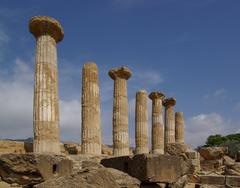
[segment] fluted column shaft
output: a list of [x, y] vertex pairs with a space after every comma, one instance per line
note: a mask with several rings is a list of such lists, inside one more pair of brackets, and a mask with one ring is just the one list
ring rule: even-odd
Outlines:
[[164, 96], [164, 94], [159, 92], [154, 92], [150, 94], [149, 97], [152, 101], [152, 153], [157, 154], [164, 154], [164, 130], [163, 126], [162, 109], [162, 100]]
[[57, 61], [56, 42], [52, 37], [48, 35], [44, 35], [37, 38], [36, 61], [35, 74], [34, 97], [34, 152], [47, 152], [60, 153], [60, 143], [59, 139], [60, 135], [59, 128], [59, 112], [58, 89]]
[[185, 126], [184, 123], [184, 119], [183, 112], [176, 112], [175, 115], [175, 139], [176, 143], [184, 143], [184, 130]]
[[117, 156], [128, 155], [129, 155], [129, 146], [128, 125], [128, 107], [127, 88], [127, 84], [125, 79], [120, 78], [116, 78], [115, 82], [114, 83], [114, 97], [113, 118], [113, 154]]
[[148, 118], [147, 99], [147, 92], [143, 90], [141, 90], [136, 93], [135, 120], [135, 139], [136, 147], [135, 154], [148, 153], [149, 153], [148, 144]]
[[128, 107], [127, 86], [127, 81], [131, 76], [131, 71], [126, 67], [120, 67], [118, 68], [114, 68], [109, 71], [109, 75], [114, 81], [113, 112], [113, 155], [116, 156], [120, 156], [129, 155], [129, 145], [128, 124]]
[[176, 100], [172, 98], [168, 99], [167, 98], [164, 102], [165, 110], [165, 146], [170, 143], [175, 143], [175, 125], [174, 110], [174, 106], [176, 102]]
[[34, 94], [33, 116], [34, 134], [33, 151], [40, 153], [51, 153], [60, 154], [60, 141], [59, 118], [59, 108], [58, 85], [57, 58], [57, 54], [56, 43], [62, 40], [64, 35], [63, 30], [60, 24], [54, 19], [50, 17], [46, 16], [35, 16], [30, 20], [29, 25], [29, 29], [32, 34], [36, 37], [36, 48], [35, 71]]
[[101, 153], [101, 140], [100, 117], [100, 104], [99, 89], [98, 70], [97, 65], [94, 63], [86, 63], [88, 64], [84, 64], [82, 72], [82, 133], [81, 137], [82, 143], [81, 147], [82, 149], [82, 154], [89, 154], [100, 155]]

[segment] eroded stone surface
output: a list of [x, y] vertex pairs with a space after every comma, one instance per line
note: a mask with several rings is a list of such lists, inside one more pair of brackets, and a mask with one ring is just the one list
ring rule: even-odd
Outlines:
[[169, 143], [175, 143], [175, 125], [174, 110], [174, 106], [176, 103], [176, 99], [174, 98], [168, 98], [163, 101], [163, 105], [165, 106], [165, 136], [164, 134], [165, 142], [165, 146]]
[[100, 100], [99, 89], [98, 70], [97, 65], [93, 62], [87, 62], [87, 63], [83, 65], [82, 74], [82, 117], [82, 130], [82, 134], [81, 138], [82, 142], [82, 151], [81, 149], [82, 154], [91, 154], [100, 155], [101, 153], [101, 139], [100, 116]]
[[137, 178], [143, 182], [152, 182], [157, 183], [161, 182], [166, 183], [172, 183], [177, 181], [181, 177], [186, 174], [192, 174], [194, 169], [192, 164], [190, 160], [186, 160], [181, 157], [164, 155], [144, 154], [136, 155], [131, 157], [127, 156], [111, 158], [101, 160], [101, 164], [107, 167], [114, 168], [122, 171], [127, 173], [132, 176]]
[[129, 145], [128, 124], [128, 106], [127, 85], [127, 79], [129, 79], [131, 75], [131, 71], [126, 67], [122, 67], [118, 68], [115, 68], [109, 71], [109, 75], [114, 81], [114, 92], [113, 113], [113, 155], [118, 156], [130, 155], [129, 154]]
[[68, 188], [80, 188], [82, 187], [95, 188], [138, 188], [140, 185], [140, 181], [135, 178], [131, 177], [127, 174], [122, 172], [115, 169], [107, 168], [99, 167], [101, 168], [86, 168], [78, 172], [78, 173], [67, 176], [52, 179], [40, 184], [35, 186], [35, 188], [44, 188], [48, 187], [55, 188], [63, 188], [61, 187]]
[[72, 171], [72, 161], [63, 156], [57, 155], [32, 154], [2, 154], [0, 157], [0, 175], [5, 182], [12, 183], [16, 183], [20, 185], [34, 185], [56, 176], [60, 176], [70, 174]]
[[183, 112], [176, 112], [175, 115], [175, 142], [178, 143], [184, 143], [184, 134], [185, 130], [183, 129], [185, 129]]
[[136, 145], [135, 154], [148, 153], [149, 153], [148, 144], [148, 118], [147, 99], [147, 93], [145, 90], [141, 90], [136, 93], [136, 97], [135, 116], [135, 141]]
[[164, 154], [164, 131], [163, 125], [162, 106], [162, 101], [165, 96], [163, 93], [159, 92], [152, 92], [149, 96], [149, 97], [152, 101], [152, 153], [155, 154]]
[[213, 160], [220, 159], [225, 155], [227, 154], [227, 147], [201, 147], [203, 148], [199, 148], [198, 151], [203, 158], [207, 160]]
[[59, 113], [59, 107], [58, 84], [57, 57], [56, 43], [62, 40], [63, 36], [63, 30], [59, 23], [55, 19], [45, 16], [35, 16], [30, 20], [29, 25], [29, 30], [36, 38], [37, 43], [36, 47], [35, 72], [34, 95], [34, 104], [33, 109], [34, 113], [33, 117], [34, 131], [34, 146], [33, 148], [34, 152], [43, 153], [60, 153], [60, 146]]
[[53, 38], [54, 38], [56, 42], [60, 42], [63, 38], [64, 36], [64, 32], [62, 27], [58, 21], [48, 16], [33, 16], [29, 22], [29, 31], [37, 38], [43, 35], [49, 35]]

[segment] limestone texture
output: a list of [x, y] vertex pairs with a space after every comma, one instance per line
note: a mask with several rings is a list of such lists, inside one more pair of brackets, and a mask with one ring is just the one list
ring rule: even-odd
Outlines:
[[82, 154], [88, 154], [101, 155], [101, 139], [100, 116], [100, 103], [99, 86], [98, 73], [98, 69], [97, 65], [93, 62], [89, 62], [83, 65], [82, 74], [82, 117], [82, 130], [81, 139], [82, 143], [81, 148]]
[[185, 126], [183, 112], [176, 112], [175, 115], [175, 142], [178, 143], [184, 143], [184, 134]]
[[163, 93], [159, 92], [154, 92], [150, 93], [149, 97], [152, 101], [152, 153], [155, 154], [164, 154], [164, 129], [163, 125], [162, 106], [162, 101], [165, 96]]
[[198, 149], [199, 154], [200, 152], [201, 157], [202, 157], [207, 160], [213, 160], [220, 159], [225, 155], [226, 155], [228, 150], [227, 147], [202, 147]]
[[174, 110], [174, 106], [176, 103], [176, 99], [174, 98], [168, 98], [163, 101], [163, 105], [165, 106], [165, 137], [165, 146], [170, 143], [175, 143], [175, 125]]
[[57, 155], [35, 154], [2, 154], [0, 157], [0, 175], [2, 179], [6, 182], [11, 184], [16, 183], [20, 185], [34, 185], [42, 182], [48, 179], [64, 175], [71, 174], [72, 170], [72, 161], [68, 159], [64, 156]]
[[129, 68], [125, 67], [118, 67], [120, 68], [115, 68], [111, 69], [108, 73], [110, 77], [114, 80], [114, 94], [113, 99], [114, 97], [113, 106], [113, 155], [116, 156], [120, 156], [129, 155], [129, 144], [128, 123], [128, 106], [127, 85], [127, 81], [131, 76], [131, 72]]
[[34, 132], [34, 144], [33, 148], [34, 152], [41, 153], [60, 153], [60, 146], [59, 113], [59, 107], [58, 84], [57, 57], [57, 53], [56, 44], [62, 40], [64, 35], [63, 30], [61, 26], [58, 21], [50, 17], [46, 16], [35, 16], [30, 20], [29, 25], [29, 29], [32, 34], [36, 37], [36, 43], [35, 73], [34, 94], [33, 118]]
[[99, 168], [87, 168], [83, 169], [80, 171], [78, 173], [62, 177], [49, 180], [38, 185], [34, 186], [34, 188], [44, 188], [48, 187], [55, 188], [88, 188], [139, 188], [140, 186], [140, 181], [135, 178], [132, 177], [127, 174], [122, 172], [115, 169], [101, 167]]
[[140, 155], [131, 156], [113, 157], [115, 158], [102, 159], [101, 162], [102, 165], [108, 168], [114, 168], [120, 170], [129, 174], [130, 176], [138, 178], [141, 182], [164, 183], [173, 183], [177, 181], [181, 177], [186, 174], [190, 174], [193, 173], [192, 165], [191, 160], [185, 159], [181, 157], [177, 156], [162, 155], [150, 154], [138, 154]]
[[135, 141], [136, 145], [135, 154], [148, 153], [149, 153], [148, 144], [148, 118], [147, 99], [147, 93], [145, 90], [141, 90], [136, 93], [135, 116]]

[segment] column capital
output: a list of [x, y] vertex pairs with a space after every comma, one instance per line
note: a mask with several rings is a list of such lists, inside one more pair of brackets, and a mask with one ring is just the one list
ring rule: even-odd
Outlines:
[[110, 70], [109, 70], [108, 74], [114, 81], [116, 78], [120, 78], [128, 80], [131, 76], [132, 74], [131, 70], [127, 67], [123, 67], [125, 66], [121, 67], [117, 67]]
[[64, 31], [62, 27], [58, 21], [48, 16], [35, 16], [31, 18], [29, 22], [29, 31], [37, 38], [43, 35], [49, 35], [55, 39], [56, 43], [60, 42], [63, 39], [64, 35]]
[[163, 105], [166, 107], [167, 106], [174, 106], [176, 103], [176, 99], [173, 97], [169, 98], [167, 98], [163, 101]]
[[165, 95], [164, 93], [160, 92], [152, 92], [149, 94], [149, 98], [152, 100], [157, 99], [161, 98], [159, 99], [164, 99]]

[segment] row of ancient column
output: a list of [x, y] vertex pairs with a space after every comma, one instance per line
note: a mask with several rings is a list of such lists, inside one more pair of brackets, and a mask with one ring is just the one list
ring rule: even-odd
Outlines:
[[[152, 153], [157, 154], [164, 154], [164, 150], [167, 144], [176, 143], [184, 143], [184, 123], [183, 112], [176, 112], [174, 118], [174, 106], [176, 103], [176, 98], [166, 98], [165, 100], [165, 95], [161, 92], [153, 92], [148, 96], [152, 101], [152, 136], [151, 134], [152, 142]], [[148, 112], [147, 97], [147, 93], [145, 90], [141, 90], [136, 93], [135, 121], [135, 140], [136, 146], [135, 153], [138, 154], [145, 153], [149, 153], [148, 146]], [[162, 106], [165, 106], [165, 123], [163, 123]]]
[[[57, 65], [57, 55], [56, 44], [62, 40], [64, 36], [64, 32], [58, 21], [48, 16], [34, 16], [29, 23], [29, 30], [35, 37], [37, 42], [36, 47], [34, 94], [33, 119], [34, 131], [34, 152], [43, 153], [60, 153], [60, 139], [59, 116], [58, 76]], [[82, 72], [82, 116], [81, 147], [83, 154], [88, 154], [101, 155], [101, 150], [100, 105], [99, 89], [98, 70], [97, 65], [93, 62], [84, 64]], [[175, 100], [171, 98], [163, 100], [164, 94], [157, 92], [153, 92], [148, 96], [152, 101], [152, 149], [153, 153], [164, 153], [164, 139], [165, 137], [165, 144], [175, 142], [175, 135], [177, 142], [183, 142], [183, 134], [184, 134], [182, 113], [176, 113], [176, 134], [174, 123], [174, 108]], [[131, 71], [126, 67], [115, 68], [109, 71], [109, 75], [114, 81], [114, 90], [113, 113], [112, 122], [113, 120], [113, 154], [116, 156], [129, 155], [128, 115], [127, 81], [131, 76]], [[136, 96], [136, 153], [148, 153], [148, 122], [147, 99], [147, 93], [144, 91], [139, 91]], [[162, 110], [162, 103], [165, 107], [165, 130], [163, 131]], [[165, 132], [165, 136], [162, 135]]]

